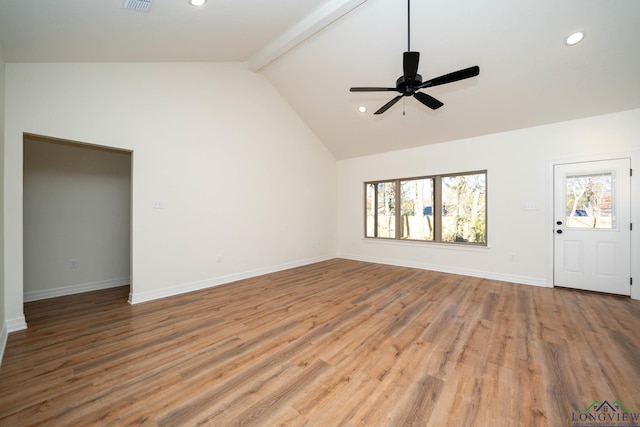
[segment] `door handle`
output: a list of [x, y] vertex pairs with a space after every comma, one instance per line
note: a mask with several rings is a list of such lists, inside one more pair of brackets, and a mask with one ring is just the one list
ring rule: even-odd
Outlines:
[[556, 233], [561, 234], [563, 233], [563, 230], [557, 230]]
[[557, 221], [556, 224], [558, 225], [562, 225], [562, 221]]

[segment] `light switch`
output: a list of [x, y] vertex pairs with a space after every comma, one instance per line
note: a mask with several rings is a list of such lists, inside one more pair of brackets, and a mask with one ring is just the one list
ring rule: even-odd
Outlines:
[[164, 202], [161, 200], [155, 200], [153, 203], [153, 208], [156, 209], [163, 209], [164, 207]]

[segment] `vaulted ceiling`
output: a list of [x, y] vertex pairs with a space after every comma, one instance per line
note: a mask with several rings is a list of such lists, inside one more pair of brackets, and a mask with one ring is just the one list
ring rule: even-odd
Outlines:
[[[640, 99], [640, 1], [634, 0], [453, 0], [414, 0], [411, 5], [411, 49], [421, 53], [419, 73], [426, 79], [477, 64], [481, 69], [479, 77], [423, 90], [445, 104], [435, 112], [407, 96], [381, 116], [372, 114], [395, 95], [395, 92], [349, 93], [350, 86], [393, 86], [402, 72], [402, 54], [407, 48], [407, 2], [403, 0], [211, 0], [197, 9], [184, 0], [153, 0], [148, 12], [122, 9], [123, 0], [0, 0], [0, 41], [6, 62], [239, 61], [268, 79], [338, 159], [347, 158], [639, 108]], [[564, 44], [565, 37], [577, 29], [587, 32], [584, 41], [572, 48]], [[360, 105], [369, 109], [364, 113], [357, 111]]]

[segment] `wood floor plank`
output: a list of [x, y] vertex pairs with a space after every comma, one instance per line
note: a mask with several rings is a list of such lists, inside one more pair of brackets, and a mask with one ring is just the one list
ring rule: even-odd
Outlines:
[[28, 303], [24, 307], [29, 329], [10, 334], [0, 370], [0, 426], [61, 425], [147, 426], [236, 425], [303, 426], [552, 426], [569, 425], [572, 414], [598, 400], [619, 401], [632, 411], [640, 408], [640, 302], [615, 296], [564, 289], [541, 288], [442, 273], [340, 259], [332, 260], [248, 279], [213, 288], [132, 306], [127, 303], [128, 286]]
[[340, 371], [340, 375], [343, 380], [339, 389], [332, 389], [331, 398], [318, 405], [313, 405], [310, 412], [304, 414], [309, 421], [304, 426], [308, 427], [341, 426], [348, 425], [354, 418], [358, 410], [365, 404], [367, 397], [379, 387], [380, 383], [364, 374], [359, 373], [344, 375], [344, 371]]

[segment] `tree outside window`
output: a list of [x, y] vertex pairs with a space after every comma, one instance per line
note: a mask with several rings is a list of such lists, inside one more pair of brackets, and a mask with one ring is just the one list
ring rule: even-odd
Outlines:
[[486, 243], [486, 173], [481, 173], [464, 175], [448, 176], [442, 178], [442, 242], [449, 242]]
[[607, 173], [579, 175], [567, 176], [565, 184], [566, 198], [566, 226], [573, 228], [601, 228], [610, 229], [615, 227], [612, 200], [613, 194], [612, 185], [614, 178], [612, 172]]

